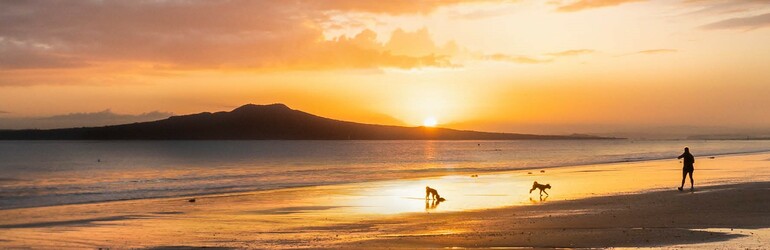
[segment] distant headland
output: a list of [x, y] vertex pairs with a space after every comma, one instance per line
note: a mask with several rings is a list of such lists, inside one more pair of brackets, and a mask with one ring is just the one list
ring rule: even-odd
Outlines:
[[290, 108], [283, 104], [258, 105], [248, 104], [228, 112], [204, 113], [176, 116], [156, 121], [107, 126], [40, 130], [36, 129], [16, 130], [0, 130], [0, 140], [538, 140], [579, 139], [618, 139], [613, 138], [585, 135], [543, 135], [508, 133], [497, 133], [427, 127], [409, 127], [368, 124], [336, 120], [318, 116]]

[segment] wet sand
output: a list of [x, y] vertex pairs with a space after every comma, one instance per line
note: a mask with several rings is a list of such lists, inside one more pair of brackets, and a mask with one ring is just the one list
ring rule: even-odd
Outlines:
[[607, 247], [689, 247], [685, 244], [705, 243], [700, 245], [688, 246], [694, 248], [765, 249], [770, 248], [770, 197], [770, 182], [710, 186], [702, 188], [696, 192], [658, 191], [645, 193], [600, 197], [561, 202], [551, 202], [535, 206], [524, 206], [455, 213], [417, 214], [391, 220], [368, 222], [380, 229], [381, 237], [341, 246], [354, 248], [365, 247], [436, 248], [453, 247], [484, 248], [503, 247], [584, 248]]
[[[0, 210], [0, 248], [149, 248], [210, 247], [233, 248], [392, 248], [495, 247], [647, 247], [768, 249], [770, 245], [770, 153], [731, 156], [699, 157], [696, 163], [696, 192], [680, 192], [675, 189], [681, 179], [681, 163], [675, 160], [650, 161], [579, 166], [488, 174], [461, 173], [439, 177], [371, 182], [198, 197], [195, 202], [188, 202], [186, 197]], [[554, 185], [548, 197], [527, 193], [534, 180]], [[447, 201], [438, 203], [423, 199], [426, 184], [436, 188]]]

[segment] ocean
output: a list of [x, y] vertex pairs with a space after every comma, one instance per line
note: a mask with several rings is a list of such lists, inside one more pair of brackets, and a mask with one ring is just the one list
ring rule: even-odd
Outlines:
[[197, 195], [251, 191], [405, 178], [500, 171], [549, 168], [575, 165], [676, 158], [687, 145], [696, 157], [696, 170], [698, 157], [726, 154], [770, 151], [770, 141], [753, 141], [630, 140], [518, 140], [514, 141], [0, 141], [0, 209], [6, 209], [123, 200], [169, 197], [193, 197]]

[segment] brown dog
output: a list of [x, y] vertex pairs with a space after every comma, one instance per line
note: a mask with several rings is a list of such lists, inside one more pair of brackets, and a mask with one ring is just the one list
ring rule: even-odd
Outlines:
[[544, 184], [546, 185], [540, 184], [536, 181], [533, 184], [532, 189], [528, 192], [530, 193], [536, 189], [540, 189], [540, 194], [541, 196], [544, 192], [546, 195], [550, 195], [544, 190], [546, 189], [550, 189], [552, 185], [548, 184]]
[[428, 200], [431, 195], [433, 199], [435, 200], [442, 201], [446, 199], [442, 198], [441, 198], [436, 189], [431, 188], [428, 186], [426, 186], [426, 200]]

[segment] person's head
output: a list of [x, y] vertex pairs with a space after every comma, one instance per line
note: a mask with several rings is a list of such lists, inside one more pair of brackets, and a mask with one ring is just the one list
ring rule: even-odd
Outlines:
[[689, 153], [689, 149], [690, 148], [686, 147], [684, 149], [685, 152]]

